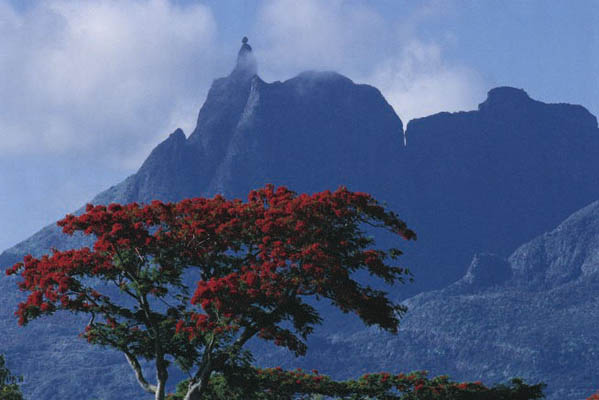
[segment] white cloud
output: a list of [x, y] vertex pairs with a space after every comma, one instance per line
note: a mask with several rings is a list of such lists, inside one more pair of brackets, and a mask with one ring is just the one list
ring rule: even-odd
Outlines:
[[[385, 23], [381, 16], [370, 8], [340, 0], [321, 1], [315, 0], [295, 1], [291, 0], [265, 1], [258, 14], [254, 33], [264, 44], [263, 48], [257, 50], [261, 65], [265, 65], [264, 74], [281, 75], [292, 71], [295, 73], [307, 69], [359, 70], [364, 64], [376, 61], [375, 53], [380, 52], [386, 31]], [[369, 60], [363, 58], [370, 54]]]
[[463, 66], [447, 64], [442, 57], [442, 49], [436, 44], [426, 44], [414, 40], [405, 45], [396, 57], [388, 58], [376, 66], [368, 81], [380, 89], [405, 124], [411, 119], [427, 116], [442, 111], [452, 112], [466, 110], [476, 109], [476, 105], [484, 99], [484, 88], [481, 77], [473, 70]]
[[[17, 12], [6, 4], [0, 6], [0, 55], [4, 56], [0, 65], [0, 154], [59, 154], [74, 152], [102, 157], [111, 163], [120, 163], [126, 169], [138, 166], [150, 149], [180, 124], [172, 118], [191, 111], [194, 121], [201, 98], [216, 73], [214, 60], [216, 25], [210, 9], [200, 4], [177, 6], [165, 0], [138, 0], [132, 1], [98, 0], [76, 1], [51, 0], [38, 3], [31, 9]], [[193, 125], [188, 122], [184, 127], [188, 134]]]
[[448, 62], [444, 56], [444, 47], [457, 46], [457, 38], [449, 31], [436, 41], [419, 39], [419, 28], [439, 16], [440, 11], [446, 14], [452, 12], [447, 5], [434, 1], [426, 3], [406, 11], [402, 16], [385, 16], [366, 3], [338, 0], [327, 1], [307, 0], [300, 1], [284, 0], [265, 2], [258, 15], [254, 34], [266, 45], [259, 55], [262, 73], [268, 79], [285, 79], [284, 72], [298, 72], [304, 69], [333, 69], [345, 74], [354, 80], [371, 84], [379, 88], [405, 123], [411, 119], [442, 111], [469, 110], [484, 98], [482, 81], [478, 74], [470, 68]]

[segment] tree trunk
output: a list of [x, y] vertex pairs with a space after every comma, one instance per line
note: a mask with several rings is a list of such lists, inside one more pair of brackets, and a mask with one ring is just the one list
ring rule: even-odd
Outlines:
[[208, 364], [201, 370], [197, 372], [199, 372], [193, 380], [189, 383], [188, 390], [183, 400], [201, 400], [201, 396], [205, 393], [209, 380], [212, 370]]
[[183, 400], [201, 400], [202, 396], [205, 392], [208, 384], [209, 378], [207, 377], [202, 379], [195, 383], [189, 385], [188, 390]]
[[155, 400], [165, 400], [166, 384], [168, 377], [168, 372], [165, 361], [161, 359], [156, 361], [157, 372], [156, 370], [157, 382], [155, 396]]
[[148, 383], [144, 377], [142, 369], [140, 364], [135, 356], [127, 352], [125, 352], [126, 359], [134, 371], [138, 382], [143, 389], [148, 392], [154, 394], [157, 392], [157, 387]]

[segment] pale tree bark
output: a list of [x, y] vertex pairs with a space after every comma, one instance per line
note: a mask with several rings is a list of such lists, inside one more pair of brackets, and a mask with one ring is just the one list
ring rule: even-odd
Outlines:
[[147, 381], [143, 375], [142, 369], [137, 359], [131, 354], [125, 352], [126, 359], [134, 371], [137, 380], [141, 387], [147, 392], [152, 394], [156, 394], [157, 390], [156, 386], [149, 383]]
[[204, 368], [200, 369], [196, 375], [188, 385], [188, 390], [183, 400], [200, 400], [202, 395], [205, 391], [207, 387], [211, 373], [212, 373], [212, 369], [208, 364]]
[[[190, 382], [184, 400], [200, 400], [208, 385], [210, 377], [213, 371], [223, 366], [227, 360], [227, 357], [222, 354], [215, 359], [213, 358], [212, 349], [215, 343], [215, 339], [213, 335], [213, 339], [209, 342], [203, 355], [200, 367]], [[244, 331], [231, 347], [231, 354], [238, 354], [246, 342], [258, 332], [257, 327], [247, 327]]]
[[183, 400], [200, 400], [200, 397], [205, 390], [207, 386], [209, 378], [212, 372], [212, 350], [215, 343], [215, 338], [214, 335], [207, 345], [203, 355], [200, 367], [188, 384], [188, 390]]
[[135, 356], [129, 353], [125, 353], [125, 356], [129, 364], [134, 371], [137, 380], [141, 387], [147, 392], [153, 394], [156, 400], [164, 400], [166, 395], [166, 384], [168, 377], [168, 372], [166, 366], [165, 360], [157, 361], [157, 385], [150, 384], [145, 378], [140, 364]]

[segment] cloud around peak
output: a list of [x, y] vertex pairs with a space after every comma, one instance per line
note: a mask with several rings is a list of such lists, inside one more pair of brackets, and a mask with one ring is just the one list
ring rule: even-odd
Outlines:
[[476, 71], [463, 65], [447, 63], [443, 58], [442, 51], [439, 46], [433, 43], [424, 43], [413, 39], [395, 57], [391, 57], [385, 60], [377, 66], [367, 80], [381, 90], [398, 114], [406, 124], [410, 119], [423, 117], [443, 111], [453, 112], [476, 109], [477, 104], [484, 98], [485, 88], [481, 77]]
[[383, 15], [380, 9], [369, 7], [367, 3], [337, 0], [326, 2], [307, 0], [299, 2], [283, 0], [264, 2], [256, 17], [255, 34], [264, 44], [263, 49], [259, 52], [261, 71], [266, 79], [279, 79], [284, 71], [297, 73], [305, 69], [333, 69], [345, 74], [357, 81], [371, 84], [379, 88], [404, 122], [442, 111], [453, 111], [474, 109], [485, 93], [481, 77], [476, 71], [464, 65], [448, 61], [445, 50], [456, 45], [456, 38], [447, 33], [450, 40], [426, 38], [421, 38], [419, 28], [439, 17], [440, 13], [446, 14], [451, 12], [448, 6], [434, 1], [425, 2], [406, 10], [405, 15]]

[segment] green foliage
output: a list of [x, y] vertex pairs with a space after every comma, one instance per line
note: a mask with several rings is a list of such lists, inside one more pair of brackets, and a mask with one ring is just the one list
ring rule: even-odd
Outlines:
[[[328, 399], [351, 400], [372, 400], [376, 399], [393, 400], [531, 400], [544, 398], [544, 384], [529, 385], [519, 378], [513, 379], [510, 384], [504, 384], [488, 387], [479, 382], [468, 382], [460, 383], [452, 381], [446, 376], [440, 376], [428, 379], [426, 371], [417, 371], [406, 374], [393, 375], [388, 373], [365, 374], [357, 379], [336, 381], [315, 371], [308, 373], [301, 370], [287, 371], [277, 368], [258, 369], [253, 367], [246, 367], [212, 375], [206, 392], [200, 399], [207, 400], [242, 400], [246, 399], [267, 400], [317, 400]], [[177, 387], [177, 392], [168, 396], [168, 400], [182, 400], [187, 391], [188, 381], [183, 381]]]
[[22, 377], [18, 377], [11, 374], [10, 370], [6, 366], [4, 355], [0, 354], [0, 400], [23, 400], [22, 394], [18, 385], [18, 383], [22, 382]]

